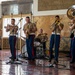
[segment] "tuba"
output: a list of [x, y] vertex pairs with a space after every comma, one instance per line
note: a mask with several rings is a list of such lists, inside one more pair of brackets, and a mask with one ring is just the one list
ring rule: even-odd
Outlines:
[[[69, 19], [75, 19], [75, 5], [73, 5], [70, 7], [69, 8], [67, 11], [67, 15]], [[74, 37], [74, 33], [73, 31], [70, 35], [70, 38], [73, 38]], [[71, 25], [73, 25], [72, 23]]]
[[68, 8], [67, 13], [68, 18], [71, 19], [75, 18], [75, 5], [72, 5], [72, 6]]

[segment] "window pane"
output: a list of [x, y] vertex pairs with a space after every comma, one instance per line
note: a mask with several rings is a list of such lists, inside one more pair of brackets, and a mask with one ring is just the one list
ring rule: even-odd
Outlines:
[[[25, 18], [26, 17], [21, 17], [23, 18], [21, 22], [18, 20], [22, 19], [19, 17], [14, 18], [15, 20], [15, 24], [18, 25], [18, 37], [22, 36], [25, 37], [26, 37], [23, 30], [24, 24], [26, 23]], [[3, 18], [3, 35], [2, 37], [9, 37], [9, 32], [6, 32], [6, 28], [5, 30], [4, 26], [7, 26], [7, 24], [11, 24], [11, 18]]]

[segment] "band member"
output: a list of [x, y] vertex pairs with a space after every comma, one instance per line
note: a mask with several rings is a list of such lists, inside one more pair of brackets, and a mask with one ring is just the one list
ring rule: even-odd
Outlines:
[[73, 20], [71, 20], [70, 24], [69, 22], [70, 27], [69, 25], [70, 33], [70, 41], [71, 39], [70, 44], [70, 52], [68, 56], [71, 57], [71, 53], [72, 47], [74, 36], [74, 32], [71, 28], [73, 24]]
[[74, 35], [74, 37], [72, 37], [71, 46], [71, 56], [72, 58], [70, 63], [74, 63], [75, 61], [75, 19], [71, 20], [73, 21], [73, 23], [70, 27], [70, 28]]
[[25, 20], [26, 20], [26, 24], [25, 24], [23, 29], [26, 36], [26, 43], [28, 56], [28, 60], [34, 60], [35, 56], [34, 47], [34, 43], [35, 33], [37, 30], [36, 25], [35, 24], [30, 22], [30, 17], [27, 16]]
[[5, 25], [6, 31], [6, 32], [10, 32], [9, 37], [9, 42], [11, 54], [11, 58], [10, 56], [12, 62], [13, 61], [16, 59], [16, 47], [15, 49], [16, 41], [16, 35], [18, 28], [19, 27], [15, 25], [15, 19], [11, 19], [11, 24], [6, 26]]
[[[60, 18], [59, 15], [56, 15], [55, 17], [55, 21], [51, 26], [50, 28], [52, 29], [52, 33], [50, 39], [50, 61], [49, 59], [50, 63], [53, 58], [54, 58], [54, 64], [57, 64], [58, 62], [59, 50], [60, 39], [60, 35], [62, 28], [63, 30], [64, 25], [60, 22]], [[53, 45], [55, 50], [54, 51], [55, 51], [55, 55], [53, 55], [53, 47]]]
[[42, 44], [43, 44], [43, 49], [45, 57], [46, 55], [46, 43], [48, 40], [47, 33], [44, 33], [42, 28], [41, 30], [40, 28], [40, 32], [37, 37], [38, 38], [40, 39]]

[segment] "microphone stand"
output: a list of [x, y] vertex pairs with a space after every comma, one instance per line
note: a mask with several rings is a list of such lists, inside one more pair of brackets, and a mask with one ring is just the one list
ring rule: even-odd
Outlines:
[[[16, 38], [17, 36], [17, 42], [16, 40], [17, 44], [16, 53], [16, 62], [15, 60], [14, 64], [21, 64], [21, 61], [19, 61], [18, 56], [18, 42], [19, 32], [21, 28], [18, 28], [17, 34]], [[21, 21], [23, 18], [21, 18], [18, 22], [16, 26], [18, 26], [18, 25]]]

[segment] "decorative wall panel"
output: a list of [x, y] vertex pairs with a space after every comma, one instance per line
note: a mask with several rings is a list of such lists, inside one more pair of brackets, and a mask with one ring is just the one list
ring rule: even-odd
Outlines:
[[41, 11], [54, 10], [66, 9], [75, 4], [75, 0], [64, 0], [66, 1], [62, 0], [38, 0], [38, 10]]

